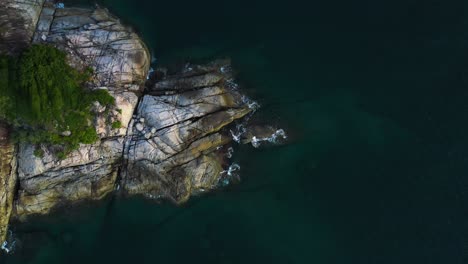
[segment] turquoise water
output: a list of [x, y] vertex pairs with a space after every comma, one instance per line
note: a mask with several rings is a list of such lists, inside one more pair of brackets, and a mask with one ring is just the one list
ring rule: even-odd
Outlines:
[[[290, 135], [290, 144], [266, 149], [237, 148], [234, 158], [241, 166], [242, 182], [221, 192], [195, 199], [182, 207], [156, 204], [139, 199], [117, 199], [78, 208], [68, 208], [52, 217], [34, 219], [13, 229], [21, 243], [17, 253], [3, 260], [7, 263], [343, 263], [468, 263], [468, 211], [468, 106], [468, 4], [454, 1], [303, 1], [159, 1], [103, 0], [99, 3], [106, 6], [140, 33], [154, 52], [159, 65], [209, 59], [222, 56], [231, 57], [244, 91], [260, 103], [259, 119], [284, 128]], [[72, 1], [84, 5], [89, 1]]]

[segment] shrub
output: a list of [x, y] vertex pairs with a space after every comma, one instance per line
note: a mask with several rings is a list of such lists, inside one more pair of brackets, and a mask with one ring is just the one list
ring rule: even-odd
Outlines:
[[[93, 143], [99, 138], [91, 121], [93, 117], [91, 110], [92, 102], [97, 101], [108, 108], [115, 104], [115, 99], [105, 90], [100, 89], [92, 91], [84, 87], [92, 74], [90, 67], [80, 72], [68, 65], [65, 53], [49, 45], [33, 45], [22, 54], [19, 59], [0, 56], [0, 118], [6, 120], [15, 126], [16, 133], [15, 138], [20, 141], [26, 141], [33, 144], [55, 145], [54, 149], [60, 149], [56, 153], [59, 157], [63, 158], [71, 151], [78, 148], [80, 143], [87, 144]], [[70, 131], [72, 135], [66, 136], [61, 135], [65, 131]]]
[[103, 89], [96, 89], [98, 90], [94, 90], [89, 93], [86, 100], [88, 104], [94, 101], [98, 101], [101, 105], [106, 106], [106, 107], [111, 106], [115, 104], [115, 99], [109, 94], [107, 90]]
[[13, 107], [15, 102], [14, 99], [14, 92], [17, 91], [18, 82], [16, 72], [16, 61], [9, 57], [4, 56], [0, 56], [0, 119], [5, 120], [12, 120], [14, 115]]
[[44, 156], [44, 152], [41, 148], [37, 147], [36, 148], [34, 151], [34, 156], [38, 157], [39, 158], [43, 158]]
[[112, 128], [114, 129], [118, 129], [122, 127], [122, 123], [119, 121], [114, 121], [112, 124]]

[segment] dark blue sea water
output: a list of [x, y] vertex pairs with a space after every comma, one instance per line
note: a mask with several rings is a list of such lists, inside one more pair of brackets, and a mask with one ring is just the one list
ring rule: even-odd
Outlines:
[[[332, 0], [289, 1], [241, 0], [158, 1], [144, 0], [100, 0], [100, 4], [106, 6], [139, 32], [153, 51], [159, 64], [194, 61], [227, 56], [231, 57], [245, 92], [259, 101], [262, 107], [257, 114], [267, 123], [279, 125], [289, 133], [290, 141], [287, 145], [264, 149], [237, 148], [234, 158], [241, 166], [242, 182], [221, 192], [194, 199], [185, 206], [159, 205], [140, 199], [118, 199], [59, 212], [53, 217], [32, 219], [25, 224], [15, 225], [13, 230], [22, 243], [16, 253], [3, 261], [8, 264], [31, 263], [293, 263], [461, 264], [468, 262], [468, 2], [458, 1], [412, 0], [358, 1]], [[90, 1], [66, 1], [86, 5]]]

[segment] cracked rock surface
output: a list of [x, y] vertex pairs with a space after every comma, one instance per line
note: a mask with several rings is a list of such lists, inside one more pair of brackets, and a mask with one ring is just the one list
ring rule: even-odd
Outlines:
[[16, 215], [21, 216], [32, 214], [43, 214], [47, 213], [56, 205], [61, 202], [68, 201], [73, 201], [85, 199], [99, 199], [113, 190], [122, 153], [123, 143], [122, 139], [109, 139], [102, 140], [92, 145], [84, 145], [77, 150], [73, 152], [65, 159], [60, 161], [46, 150], [45, 154], [42, 158], [36, 157], [33, 155], [34, 146], [21, 144], [18, 154], [18, 178], [20, 183], [16, 203]]
[[100, 8], [93, 9], [71, 8], [55, 9], [51, 4], [46, 3], [42, 12], [34, 38], [34, 42], [50, 43], [67, 52], [72, 64], [76, 67], [92, 67], [95, 73], [93, 80], [96, 87], [107, 87], [112, 91], [138, 91], [141, 85], [146, 79], [150, 62], [149, 52], [142, 40], [129, 28], [122, 25], [118, 19], [110, 14], [106, 9]]
[[149, 94], [144, 96], [139, 106], [131, 135], [127, 140], [125, 158], [127, 165], [122, 176], [123, 187], [129, 194], [142, 194], [153, 197], [165, 198], [178, 203], [184, 202], [193, 194], [216, 188], [222, 171], [222, 159], [223, 153], [221, 149], [231, 141], [230, 134], [224, 128], [235, 120], [243, 117], [251, 111], [237, 91], [228, 87], [228, 81], [232, 79], [230, 73], [219, 70], [229, 66], [229, 61], [216, 61], [199, 69], [192, 69], [186, 72], [166, 77], [149, 88]]

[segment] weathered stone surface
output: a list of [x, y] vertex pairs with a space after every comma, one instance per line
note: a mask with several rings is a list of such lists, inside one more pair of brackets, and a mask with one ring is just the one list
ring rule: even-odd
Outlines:
[[46, 213], [56, 205], [61, 202], [70, 202], [85, 199], [100, 199], [106, 194], [113, 190], [117, 173], [117, 169], [121, 161], [123, 145], [123, 139], [108, 139], [92, 145], [84, 145], [78, 150], [73, 152], [65, 159], [60, 161], [46, 149], [44, 149], [44, 156], [40, 158], [34, 156], [34, 146], [21, 144], [18, 153], [18, 176], [20, 183], [18, 195], [16, 203], [16, 214], [19, 216], [31, 214], [42, 214]]
[[6, 240], [8, 225], [13, 206], [13, 202], [16, 189], [16, 167], [15, 146], [8, 142], [8, 138], [4, 138], [3, 140], [0, 140], [0, 244]]
[[[142, 40], [129, 28], [124, 26], [105, 9], [98, 8], [94, 9], [66, 8], [48, 12], [42, 14], [40, 24], [43, 23], [50, 26], [38, 27], [34, 41], [51, 43], [69, 53], [72, 63], [78, 67], [93, 67], [95, 74], [93, 81], [97, 87], [102, 86], [106, 87], [111, 91], [138, 90], [140, 85], [146, 80], [150, 62], [149, 52]], [[50, 13], [53, 13], [53, 19], [50, 20]], [[45, 35], [45, 41], [42, 40]]]
[[[131, 119], [139, 100], [137, 95], [133, 92], [129, 92], [125, 91], [123, 92], [109, 91], [109, 94], [115, 98], [115, 106], [110, 109], [99, 109], [96, 113], [95, 123], [96, 130], [98, 134], [101, 138], [116, 137], [116, 136], [121, 137], [125, 136], [127, 132], [128, 125]], [[122, 126], [119, 128], [113, 128], [111, 124], [117, 121], [120, 122]]]
[[200, 88], [215, 85], [220, 82], [224, 78], [221, 74], [214, 72], [207, 72], [209, 73], [198, 75], [193, 76], [189, 76], [182, 78], [170, 78], [166, 80], [163, 80], [155, 84], [153, 88], [155, 90], [184, 90]]
[[[128, 162], [122, 171], [123, 187], [127, 193], [168, 199], [178, 203], [184, 202], [193, 194], [216, 188], [223, 169], [220, 149], [232, 140], [228, 132], [223, 130], [224, 127], [248, 114], [251, 110], [244, 102], [240, 94], [226, 85], [232, 78], [229, 73], [220, 71], [221, 67], [229, 67], [229, 61], [217, 61], [199, 71], [190, 73], [184, 72], [174, 76], [170, 76], [152, 86], [148, 95], [144, 96], [138, 108], [136, 121], [143, 118], [148, 131], [142, 128], [141, 123], [136, 122], [132, 136], [127, 140], [124, 159]], [[160, 95], [162, 89], [167, 95]]]
[[30, 43], [39, 17], [44, 0], [2, 0], [0, 3], [1, 6], [0, 11], [0, 52], [13, 53], [17, 53]]

